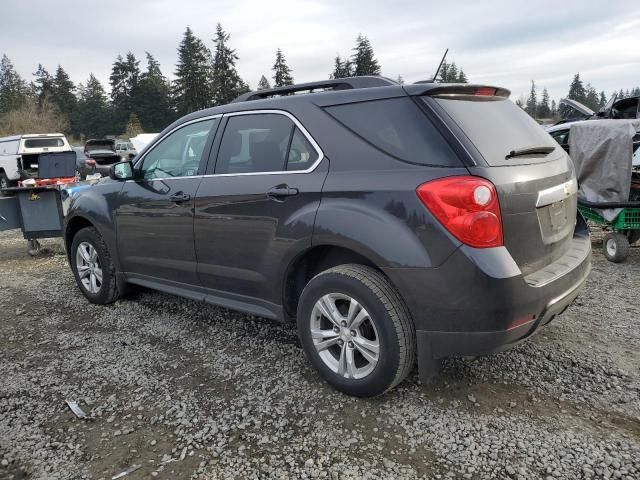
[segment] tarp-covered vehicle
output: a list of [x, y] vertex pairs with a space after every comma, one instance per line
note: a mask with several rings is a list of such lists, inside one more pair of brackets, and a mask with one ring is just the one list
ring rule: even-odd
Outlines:
[[640, 179], [632, 170], [632, 160], [634, 153], [634, 140], [640, 127], [640, 120], [609, 120], [575, 122], [570, 127], [568, 145], [575, 168], [579, 188], [578, 193], [578, 208], [585, 218], [609, 231], [604, 238], [603, 245], [604, 253], [607, 259], [614, 262], [623, 262], [628, 254], [630, 244], [640, 240]]

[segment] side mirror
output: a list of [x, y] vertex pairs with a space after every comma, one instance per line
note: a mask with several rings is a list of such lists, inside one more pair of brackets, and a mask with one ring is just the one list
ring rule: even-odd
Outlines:
[[122, 162], [114, 163], [109, 170], [109, 177], [114, 180], [118, 180], [121, 181], [133, 179], [134, 175], [133, 164], [129, 161], [124, 161]]

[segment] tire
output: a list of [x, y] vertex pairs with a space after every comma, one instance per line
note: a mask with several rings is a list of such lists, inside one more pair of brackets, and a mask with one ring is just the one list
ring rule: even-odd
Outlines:
[[630, 247], [629, 245], [629, 241], [624, 234], [616, 232], [611, 232], [604, 237], [603, 244], [603, 251], [606, 259], [612, 262], [617, 263], [623, 262], [628, 256]]
[[[78, 231], [73, 239], [70, 254], [70, 264], [77, 284], [81, 292], [91, 303], [100, 304], [109, 304], [122, 297], [116, 281], [115, 268], [110, 253], [102, 237], [94, 227], [87, 227]], [[95, 261], [88, 262], [85, 257], [90, 256], [95, 250]], [[80, 276], [80, 270], [87, 271], [84, 267], [88, 267], [90, 271], [88, 275]], [[99, 282], [98, 269], [101, 273], [103, 279]], [[96, 289], [94, 290], [93, 277], [95, 277], [95, 285]], [[89, 285], [84, 282], [88, 277]]]
[[6, 188], [10, 188], [12, 186], [12, 182], [10, 182], [5, 172], [0, 172], [0, 195], [3, 196], [7, 196], [11, 195], [2, 191]]
[[628, 230], [627, 233], [627, 238], [630, 245], [636, 243], [639, 239], [640, 241], [640, 229], [638, 230]]
[[[298, 333], [306, 356], [323, 379], [337, 389], [347, 394], [359, 397], [370, 397], [384, 394], [405, 379], [415, 365], [416, 345], [415, 327], [406, 306], [395, 289], [383, 275], [372, 268], [360, 265], [350, 264], [335, 267], [316, 275], [306, 286], [301, 295], [297, 312]], [[342, 325], [341, 321], [352, 321], [351, 325]], [[353, 313], [348, 315], [352, 306]], [[379, 351], [375, 355], [375, 346]]]

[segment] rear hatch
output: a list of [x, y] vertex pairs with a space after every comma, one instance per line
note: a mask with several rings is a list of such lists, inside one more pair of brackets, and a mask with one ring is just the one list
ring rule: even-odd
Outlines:
[[446, 87], [432, 89], [422, 98], [454, 133], [476, 164], [467, 166], [471, 174], [485, 178], [495, 185], [498, 195], [502, 217], [504, 241], [506, 247], [525, 276], [546, 267], [564, 255], [571, 246], [577, 211], [577, 187], [571, 161], [562, 148], [526, 113], [507, 98], [509, 91], [485, 87], [458, 87], [449, 91]]
[[94, 159], [97, 163], [102, 165], [115, 163], [121, 160], [120, 155], [117, 154], [115, 150], [115, 141], [107, 139], [94, 139], [86, 141], [85, 145], [85, 153], [89, 158]]

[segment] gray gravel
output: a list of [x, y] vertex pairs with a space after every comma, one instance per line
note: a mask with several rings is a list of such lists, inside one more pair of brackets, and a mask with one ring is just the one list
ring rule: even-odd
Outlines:
[[[293, 327], [142, 289], [110, 307], [90, 306], [76, 289], [59, 241], [45, 241], [46, 252], [32, 259], [26, 255], [24, 241], [14, 232], [0, 234], [0, 479], [110, 478], [138, 464], [142, 467], [123, 478], [219, 479], [286, 478], [298, 479], [461, 478], [479, 479], [584, 478], [640, 479], [640, 311], [637, 292], [640, 285], [640, 249], [634, 248], [626, 264], [609, 264], [600, 253], [600, 236], [594, 236], [594, 271], [583, 294], [565, 314], [534, 339], [503, 354], [480, 359], [447, 361], [440, 377], [429, 386], [419, 384], [416, 372], [395, 390], [381, 398], [365, 400], [346, 397], [323, 384], [304, 359]], [[64, 399], [75, 399], [92, 420], [76, 419]]]

